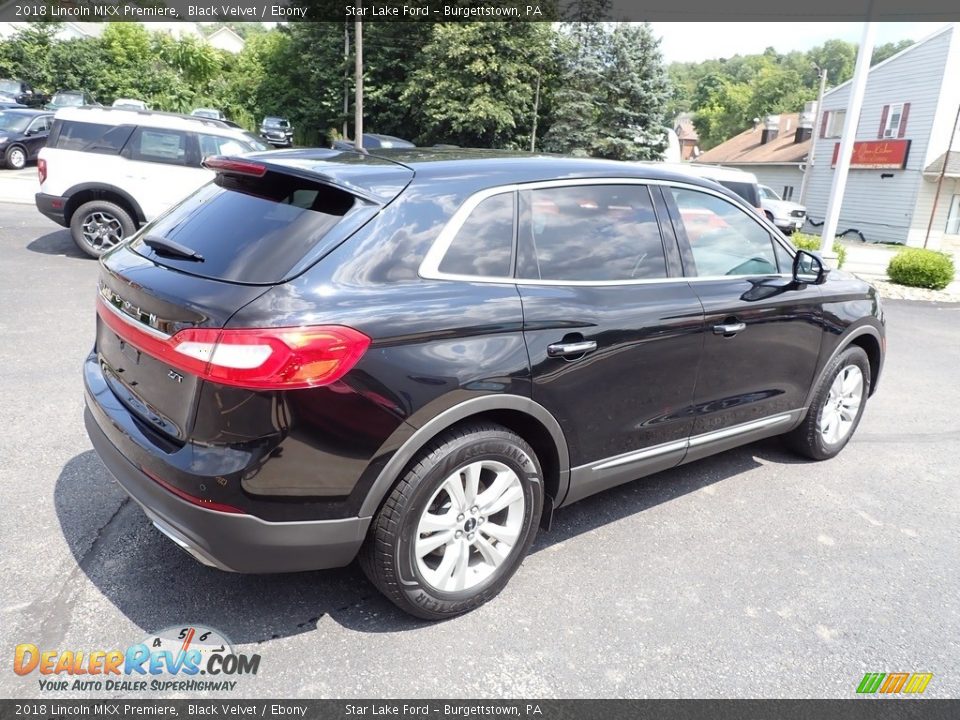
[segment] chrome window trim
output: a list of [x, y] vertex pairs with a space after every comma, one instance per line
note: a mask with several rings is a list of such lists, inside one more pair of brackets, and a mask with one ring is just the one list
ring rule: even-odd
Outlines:
[[[651, 279], [591, 281], [587, 280], [544, 280], [497, 276], [466, 275], [440, 272], [439, 266], [453, 240], [475, 208], [483, 201], [496, 195], [530, 190], [589, 185], [637, 185], [675, 187], [697, 191], [716, 196], [741, 209], [770, 234], [773, 241], [779, 243], [792, 258], [797, 251], [780, 240], [779, 231], [771, 232], [773, 226], [748, 206], [708, 187], [679, 181], [633, 177], [594, 177], [540, 181], [496, 186], [478, 191], [467, 198], [451, 217], [436, 238], [419, 266], [418, 275], [424, 280], [441, 280], [480, 283], [545, 286], [597, 287], [660, 284], [684, 282], [706, 282], [722, 280], [777, 277], [792, 278], [791, 273], [708, 276], [681, 276]], [[515, 214], [519, 210], [515, 203]]]

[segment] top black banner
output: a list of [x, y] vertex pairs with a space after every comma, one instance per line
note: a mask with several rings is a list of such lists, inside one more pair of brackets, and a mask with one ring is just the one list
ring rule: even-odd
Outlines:
[[154, 21], [305, 22], [349, 21], [406, 22], [522, 21], [536, 22], [651, 21], [741, 22], [762, 21], [863, 21], [868, 19], [883, 22], [960, 20], [960, 4], [953, 0], [879, 0], [839, 3], [834, 0], [807, 0], [795, 3], [772, 3], [767, 0], [671, 0], [667, 2], [660, 0], [126, 0], [16, 0], [0, 4], [0, 21], [55, 22]]

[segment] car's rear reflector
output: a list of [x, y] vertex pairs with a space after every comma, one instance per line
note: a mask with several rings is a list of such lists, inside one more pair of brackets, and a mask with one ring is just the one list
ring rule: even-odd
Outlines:
[[218, 512], [234, 514], [248, 514], [243, 510], [231, 505], [210, 500], [195, 496], [174, 486], [156, 475], [140, 465], [140, 470], [155, 482], [168, 491], [185, 501], [189, 503], [207, 510]]
[[176, 369], [212, 382], [255, 390], [288, 390], [324, 386], [339, 380], [356, 365], [370, 344], [370, 338], [354, 329], [343, 326], [309, 326], [286, 328], [233, 329], [193, 328], [183, 330], [172, 336], [165, 336], [126, 317], [99, 297], [97, 309], [102, 320], [123, 340]]
[[233, 174], [246, 175], [256, 177], [262, 177], [266, 174], [267, 170], [266, 166], [256, 162], [232, 159], [219, 156], [212, 156], [203, 160], [203, 166], [209, 169], [219, 172]]

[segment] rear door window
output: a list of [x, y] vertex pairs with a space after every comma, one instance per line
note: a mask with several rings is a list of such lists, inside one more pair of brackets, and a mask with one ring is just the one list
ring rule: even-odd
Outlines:
[[269, 172], [262, 178], [221, 175], [141, 231], [140, 238], [158, 236], [182, 245], [202, 256], [202, 261], [184, 259], [157, 251], [136, 239], [131, 246], [134, 250], [161, 265], [204, 277], [221, 280], [257, 284], [278, 283], [339, 223], [354, 205], [354, 196], [341, 190], [281, 173]]
[[618, 185], [613, 184], [547, 188], [520, 192], [520, 218], [518, 232], [517, 277], [535, 280], [601, 282], [624, 282], [667, 277], [665, 254], [658, 222], [648, 188], [643, 185]]
[[188, 156], [188, 134], [177, 130], [153, 128], [139, 128], [134, 134], [131, 140], [130, 156], [132, 160], [185, 166], [190, 164]]

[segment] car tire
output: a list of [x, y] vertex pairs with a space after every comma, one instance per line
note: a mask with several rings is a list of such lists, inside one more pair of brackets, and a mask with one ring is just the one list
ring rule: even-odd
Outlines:
[[98, 258], [135, 232], [136, 227], [133, 219], [123, 207], [111, 202], [100, 200], [95, 200], [83, 204], [72, 213], [70, 224], [71, 235], [78, 247], [91, 257]]
[[785, 436], [788, 445], [799, 454], [815, 460], [825, 460], [836, 456], [845, 446], [856, 431], [865, 408], [871, 382], [871, 372], [868, 358], [864, 350], [856, 345], [844, 350], [830, 363], [817, 388], [804, 421], [795, 429]]
[[534, 451], [522, 438], [504, 427], [489, 422], [459, 426], [436, 439], [411, 463], [376, 515], [360, 553], [360, 564], [365, 574], [380, 591], [401, 609], [420, 618], [431, 620], [447, 619], [472, 610], [496, 597], [520, 565], [536, 535], [543, 502], [542, 472]]
[[18, 145], [13, 145], [6, 150], [4, 160], [7, 168], [18, 170], [23, 169], [27, 163], [27, 154], [24, 148]]

